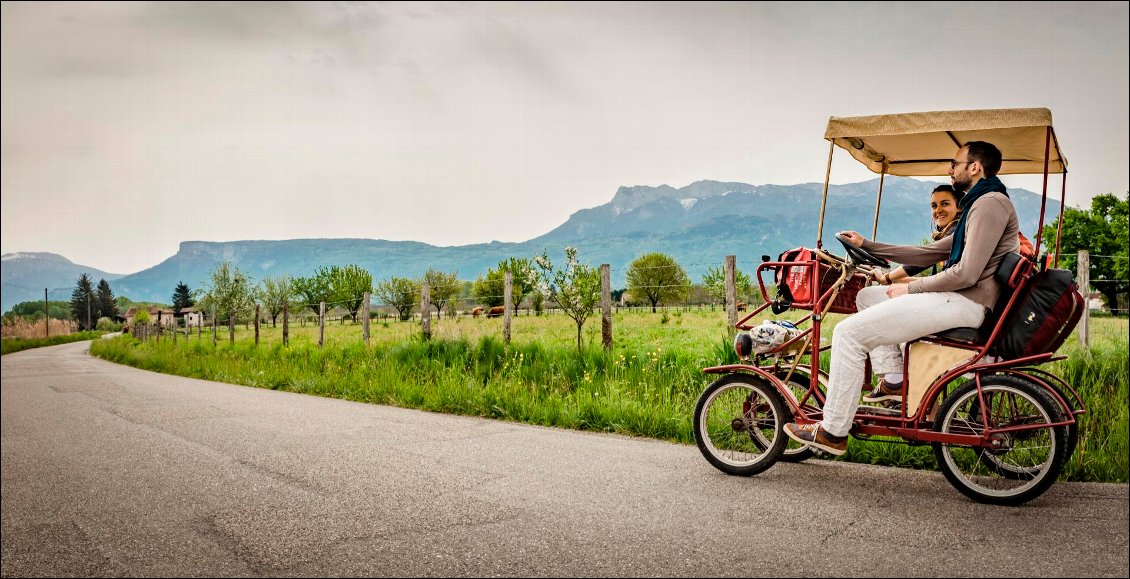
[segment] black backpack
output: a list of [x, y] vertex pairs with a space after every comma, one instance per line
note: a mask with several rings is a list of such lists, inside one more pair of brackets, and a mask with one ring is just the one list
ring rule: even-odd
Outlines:
[[1008, 313], [1002, 333], [995, 347], [998, 354], [1007, 360], [1056, 351], [1071, 333], [1081, 317], [1086, 304], [1077, 287], [1070, 271], [1059, 269], [1048, 269], [1037, 273], [1025, 282], [1018, 291], [1022, 292], [1012, 310]]

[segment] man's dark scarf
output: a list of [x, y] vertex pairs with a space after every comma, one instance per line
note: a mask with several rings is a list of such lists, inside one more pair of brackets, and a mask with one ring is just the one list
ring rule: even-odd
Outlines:
[[991, 192], [999, 192], [1008, 197], [1007, 190], [997, 176], [980, 179], [968, 193], [964, 195], [958, 204], [961, 210], [961, 214], [953, 235], [953, 242], [950, 254], [945, 267], [948, 268], [954, 266], [961, 258], [965, 240], [965, 232], [967, 220], [970, 213], [969, 208], [980, 198], [984, 195]]

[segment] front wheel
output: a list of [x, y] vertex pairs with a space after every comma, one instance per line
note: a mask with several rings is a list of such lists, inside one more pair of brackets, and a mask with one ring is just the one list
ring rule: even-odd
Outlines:
[[[971, 382], [959, 388], [942, 403], [934, 424], [934, 430], [943, 433], [983, 436], [987, 431], [993, 443], [991, 447], [972, 447], [934, 442], [933, 447], [940, 468], [949, 482], [965, 495], [979, 502], [1004, 505], [1018, 505], [1038, 497], [1051, 486], [1062, 470], [1067, 457], [1068, 433], [1066, 427], [1050, 425], [1062, 421], [1062, 412], [1057, 402], [1043, 389], [1026, 381], [1010, 376], [990, 376], [982, 380], [980, 397], [976, 384]], [[985, 408], [981, 408], [980, 400], [984, 400]]]
[[782, 431], [784, 423], [792, 418], [787, 405], [775, 387], [759, 377], [745, 374], [735, 374], [722, 377], [707, 387], [696, 404], [693, 426], [697, 445], [708, 462], [720, 470], [731, 475], [750, 476], [760, 473], [774, 464], [782, 454], [789, 439]]

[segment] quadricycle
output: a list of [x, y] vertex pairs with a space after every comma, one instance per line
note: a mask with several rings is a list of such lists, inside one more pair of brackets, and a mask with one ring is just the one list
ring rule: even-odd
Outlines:
[[[830, 118], [825, 134], [829, 150], [815, 246], [786, 252], [774, 260], [766, 256], [756, 271], [763, 303], [736, 323], [735, 349], [742, 363], [705, 368], [706, 373], [720, 376], [702, 392], [694, 411], [694, 433], [700, 451], [711, 464], [728, 475], [756, 475], [779, 461], [801, 462], [822, 452], [784, 435], [784, 424], [820, 422], [828, 377], [820, 366], [822, 327], [829, 313], [856, 314], [855, 296], [869, 281], [872, 268], [891, 266], [887, 261], [839, 237], [845, 256], [828, 251], [822, 243], [833, 154], [839, 147], [879, 176], [872, 238], [877, 232], [885, 176], [946, 176], [954, 156], [966, 142], [987, 141], [1001, 149], [1003, 160], [999, 174], [1043, 174], [1043, 187], [1039, 226], [1032, 236], [1039, 256], [1050, 174], [1062, 174], [1060, 224], [1066, 189], [1067, 162], [1061, 152], [1048, 109], [994, 109]], [[1075, 388], [1040, 366], [1062, 358], [1055, 352], [1077, 323], [1083, 303], [1068, 272], [1057, 269], [1060, 231], [1054, 247], [1038, 260], [1009, 253], [994, 274], [1003, 291], [980, 328], [954, 328], [903, 344], [905, 387], [898, 403], [859, 407], [850, 433], [852, 437], [931, 446], [940, 470], [954, 487], [977, 502], [1017, 506], [1038, 497], [1055, 482], [1079, 440], [1079, 419], [1087, 410]], [[748, 331], [755, 328], [751, 320], [771, 308], [775, 315], [791, 310], [805, 313], [787, 339], [767, 350], [754, 351]], [[1067, 276], [1066, 297], [1051, 305], [1037, 303], [1042, 288], [1055, 276]], [[1039, 335], [1017, 333], [1018, 324], [1041, 322]], [[776, 296], [770, 297], [764, 277], [779, 281]], [[861, 392], [871, 389], [872, 375], [869, 363]]]

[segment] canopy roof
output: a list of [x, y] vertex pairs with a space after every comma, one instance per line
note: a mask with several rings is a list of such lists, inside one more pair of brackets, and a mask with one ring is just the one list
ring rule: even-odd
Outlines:
[[1003, 160], [1000, 174], [1044, 174], [1045, 141], [1050, 130], [1052, 136], [1048, 173], [1065, 173], [1067, 164], [1055, 138], [1050, 110], [1044, 108], [944, 111], [852, 117], [830, 117], [824, 138], [832, 141], [874, 172], [902, 176], [936, 176], [949, 174], [950, 162], [963, 145], [971, 141], [987, 141], [1001, 149]]

